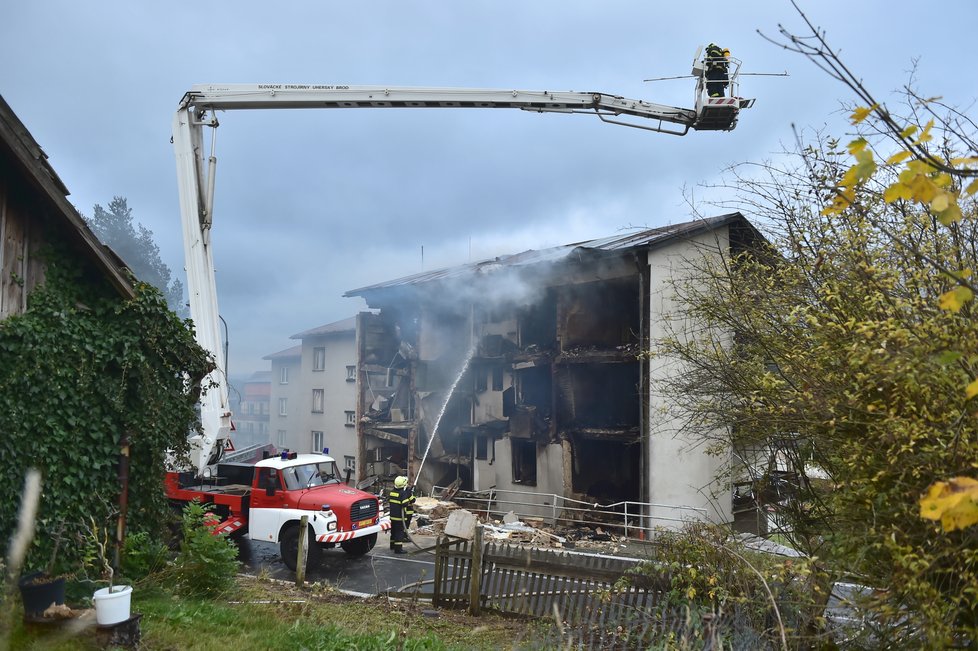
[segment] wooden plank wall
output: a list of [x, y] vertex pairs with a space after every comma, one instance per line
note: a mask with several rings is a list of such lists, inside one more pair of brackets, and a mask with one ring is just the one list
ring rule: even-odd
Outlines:
[[13, 195], [9, 180], [3, 179], [0, 188], [0, 233], [2, 237], [0, 244], [0, 320], [21, 312], [25, 309], [27, 234], [26, 222]]
[[34, 252], [41, 244], [38, 227], [32, 227], [38, 207], [30, 207], [25, 193], [20, 190], [16, 179], [10, 176], [9, 169], [0, 164], [0, 232], [0, 320], [25, 311], [27, 304], [27, 296], [36, 286], [44, 281], [44, 263]]

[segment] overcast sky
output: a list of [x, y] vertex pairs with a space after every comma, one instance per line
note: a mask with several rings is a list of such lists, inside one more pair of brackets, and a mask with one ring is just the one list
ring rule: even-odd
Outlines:
[[[690, 79], [644, 83], [643, 79], [688, 74], [696, 47], [713, 41], [731, 49], [746, 72], [789, 73], [789, 77], [744, 77], [740, 94], [757, 100], [733, 132], [694, 132], [678, 137], [604, 124], [592, 116], [473, 110], [254, 111], [223, 113], [217, 139], [218, 172], [213, 234], [221, 312], [229, 326], [232, 376], [270, 368], [263, 356], [295, 344], [290, 335], [353, 315], [365, 307], [361, 300], [341, 297], [348, 290], [418, 272], [498, 255], [601, 237], [631, 227], [655, 227], [690, 219], [684, 193], [701, 198], [731, 163], [768, 160], [793, 139], [791, 124], [845, 134], [839, 105], [852, 97], [811, 63], [768, 43], [757, 32], [776, 36], [779, 23], [799, 33], [803, 22], [787, 0], [664, 2], [649, 0], [445, 0], [162, 3], [127, 0], [5, 0], [0, 11], [0, 92], [48, 155], [82, 214], [124, 195], [137, 221], [152, 230], [166, 263], [182, 278], [183, 255], [170, 127], [174, 109], [189, 86], [206, 83], [291, 83], [598, 91], [692, 109], [694, 84]], [[978, 2], [946, 0], [932, 9], [918, 2], [886, 0], [799, 2], [854, 71], [882, 98], [905, 83], [915, 59], [920, 90], [968, 108], [978, 93], [973, 47]]]

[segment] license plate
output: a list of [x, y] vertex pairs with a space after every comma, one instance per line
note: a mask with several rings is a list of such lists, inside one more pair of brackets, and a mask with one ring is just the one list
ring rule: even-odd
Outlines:
[[373, 519], [368, 519], [360, 521], [357, 524], [357, 528], [361, 528], [372, 525], [373, 523]]

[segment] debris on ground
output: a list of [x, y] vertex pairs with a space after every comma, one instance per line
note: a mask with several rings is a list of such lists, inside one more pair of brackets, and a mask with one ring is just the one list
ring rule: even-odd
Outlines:
[[486, 516], [484, 511], [472, 512], [453, 502], [429, 497], [418, 497], [415, 503], [416, 516], [413, 523], [412, 533], [430, 536], [446, 535], [472, 540], [476, 522], [482, 523], [486, 541], [550, 548], [571, 548], [613, 554], [621, 552], [631, 540], [624, 536], [615, 534], [599, 526], [578, 525], [567, 527], [554, 527], [541, 517], [528, 516], [521, 518], [511, 511], [503, 515], [501, 519]]
[[438, 520], [447, 518], [450, 512], [460, 508], [455, 502], [429, 497], [417, 497], [414, 504], [414, 510], [417, 517], [425, 517], [431, 520]]

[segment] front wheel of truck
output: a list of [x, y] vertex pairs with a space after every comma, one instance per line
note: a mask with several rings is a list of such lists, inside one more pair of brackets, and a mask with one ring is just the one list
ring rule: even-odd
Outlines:
[[[283, 562], [289, 570], [295, 571], [298, 564], [298, 551], [299, 527], [296, 523], [282, 531], [280, 538], [280, 552]], [[306, 543], [307, 555], [306, 568], [311, 569], [318, 567], [321, 559], [321, 549], [315, 541], [312, 530], [308, 528], [308, 534]]]
[[342, 549], [349, 555], [353, 557], [357, 557], [365, 555], [375, 546], [378, 535], [375, 533], [367, 536], [356, 538], [346, 541], [340, 543]]

